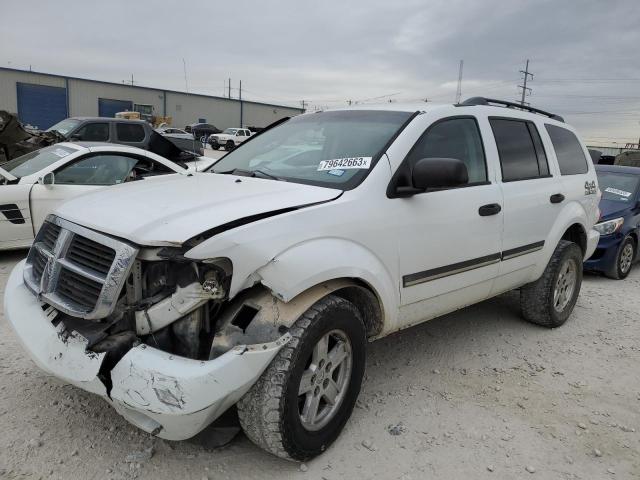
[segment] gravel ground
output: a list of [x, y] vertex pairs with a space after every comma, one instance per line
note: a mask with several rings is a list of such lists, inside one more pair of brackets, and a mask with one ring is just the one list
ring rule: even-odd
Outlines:
[[[340, 438], [325, 454], [305, 465], [289, 463], [262, 452], [241, 434], [223, 448], [211, 450], [197, 442], [168, 442], [152, 437], [127, 424], [104, 401], [41, 373], [25, 355], [8, 325], [0, 320], [0, 478], [100, 479], [104, 478], [203, 479], [273, 478], [484, 479], [544, 478], [563, 479], [640, 478], [640, 329], [637, 316], [640, 311], [640, 267], [624, 282], [587, 275], [574, 315], [563, 328], [549, 330], [525, 323], [518, 316], [518, 294], [510, 293], [375, 342], [369, 346], [366, 378], [357, 408]], [[25, 252], [5, 253], [0, 257], [0, 288], [4, 287], [8, 273]]]

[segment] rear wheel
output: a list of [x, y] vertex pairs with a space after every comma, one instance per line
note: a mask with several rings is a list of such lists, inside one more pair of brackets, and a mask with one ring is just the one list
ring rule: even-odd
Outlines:
[[291, 460], [304, 461], [321, 453], [336, 439], [350, 416], [359, 393], [364, 371], [366, 338], [364, 323], [358, 310], [352, 303], [330, 294], [320, 300], [298, 319], [289, 332], [292, 336], [290, 342], [280, 351], [267, 369], [246, 395], [238, 403], [238, 411], [241, 425], [246, 434], [255, 444], [276, 455]]
[[633, 262], [636, 256], [636, 242], [632, 237], [627, 236], [620, 245], [617, 254], [615, 263], [606, 274], [608, 277], [616, 279], [625, 279], [629, 274], [633, 265]]
[[572, 242], [561, 240], [555, 250], [542, 276], [536, 281], [522, 287], [520, 292], [521, 310], [525, 319], [533, 323], [548, 327], [558, 327], [565, 323], [572, 312], [578, 297], [582, 281], [583, 267], [582, 251], [579, 246]]
[[229, 151], [233, 150], [234, 146], [234, 145], [233, 141], [228, 141], [225, 145], [225, 150], [228, 151]]

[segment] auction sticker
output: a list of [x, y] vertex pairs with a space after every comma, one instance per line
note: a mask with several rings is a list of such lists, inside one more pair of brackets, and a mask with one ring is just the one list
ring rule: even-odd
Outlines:
[[339, 169], [370, 169], [372, 157], [346, 157], [344, 158], [325, 160], [321, 161], [318, 166], [317, 171], [327, 171]]
[[611, 193], [625, 198], [630, 197], [632, 193], [622, 190], [611, 187], [607, 187], [606, 189], [605, 187], [605, 192]]

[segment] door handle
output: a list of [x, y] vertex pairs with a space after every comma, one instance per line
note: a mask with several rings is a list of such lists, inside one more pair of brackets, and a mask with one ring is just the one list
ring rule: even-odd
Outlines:
[[501, 206], [499, 204], [493, 203], [494, 204], [490, 204], [484, 205], [480, 207], [479, 208], [478, 212], [480, 216], [489, 216], [498, 214], [501, 210]]
[[554, 204], [561, 203], [563, 200], [564, 202], [565, 197], [563, 194], [559, 193], [558, 193], [550, 196], [550, 202]]

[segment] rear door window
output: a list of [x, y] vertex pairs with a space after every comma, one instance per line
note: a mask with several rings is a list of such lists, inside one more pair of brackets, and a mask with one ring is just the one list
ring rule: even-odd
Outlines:
[[555, 151], [559, 166], [562, 175], [571, 175], [588, 173], [588, 166], [586, 157], [580, 143], [574, 133], [567, 129], [553, 125], [545, 124], [545, 127], [551, 139]]
[[490, 118], [490, 122], [497, 146], [499, 154], [502, 173], [502, 180], [506, 182], [538, 178], [549, 176], [549, 170], [545, 152], [537, 130], [534, 124], [525, 120], [513, 119]]
[[145, 132], [143, 126], [139, 124], [117, 123], [116, 128], [117, 136], [119, 141], [128, 142], [140, 142], [144, 140], [145, 136]]
[[83, 126], [76, 132], [72, 135], [77, 137], [78, 139], [84, 141], [105, 141], [105, 142], [109, 140], [109, 124], [105, 122], [99, 123], [90, 123]]

